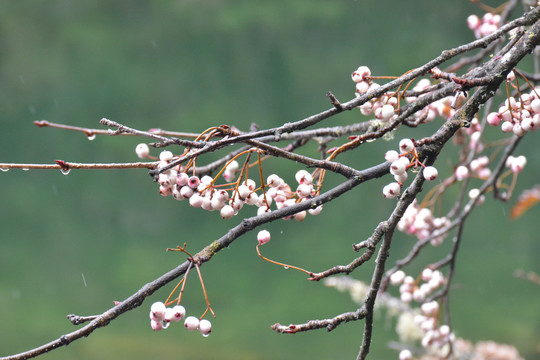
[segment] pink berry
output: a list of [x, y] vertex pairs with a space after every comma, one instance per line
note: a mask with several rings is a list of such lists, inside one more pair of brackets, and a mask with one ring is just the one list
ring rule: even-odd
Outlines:
[[424, 281], [428, 281], [432, 278], [433, 272], [430, 268], [425, 268], [422, 272], [422, 280]]
[[516, 123], [513, 127], [512, 129], [513, 133], [517, 136], [523, 136], [525, 134], [525, 130], [522, 128], [520, 124]]
[[390, 276], [390, 283], [393, 285], [398, 285], [402, 283], [405, 278], [406, 274], [401, 270], [399, 270], [395, 272]]
[[226, 167], [226, 171], [232, 173], [233, 173], [239, 168], [239, 164], [236, 160], [232, 160]]
[[381, 115], [382, 119], [386, 121], [390, 119], [394, 114], [394, 110], [395, 111], [393, 106], [389, 104], [385, 104], [381, 109]]
[[305, 183], [301, 183], [297, 188], [297, 190], [296, 192], [300, 198], [305, 198], [311, 195], [312, 189], [312, 185], [309, 185]]
[[202, 206], [204, 199], [199, 193], [194, 193], [189, 199], [190, 206], [198, 208]]
[[163, 161], [169, 162], [170, 161], [173, 159], [173, 153], [171, 151], [165, 150], [161, 152], [159, 156], [160, 160]]
[[250, 190], [247, 185], [240, 185], [239, 187], [238, 185], [237, 193], [240, 199], [245, 200], [249, 195], [251, 191]]
[[353, 72], [351, 76], [353, 81], [357, 83], [364, 81], [367, 78], [371, 76], [371, 72], [369, 68], [366, 66], [360, 66], [357, 70]]
[[514, 127], [513, 123], [509, 121], [504, 121], [501, 126], [501, 131], [505, 133], [508, 133], [513, 131], [513, 127]]
[[305, 210], [295, 214], [294, 217], [295, 220], [300, 222], [305, 220], [306, 216], [307, 216], [307, 212]]
[[185, 317], [186, 312], [184, 307], [180, 305], [177, 305], [172, 308], [173, 314], [173, 319], [175, 322], [179, 322], [181, 320]]
[[468, 177], [469, 173], [469, 171], [467, 167], [462, 165], [456, 168], [455, 173], [456, 179], [459, 181], [461, 181]]
[[399, 354], [399, 360], [412, 360], [412, 354], [410, 350], [406, 349], [403, 349]]
[[272, 174], [268, 176], [267, 181], [267, 185], [268, 185], [273, 188], [276, 188], [280, 186], [283, 182], [281, 178], [277, 175], [276, 174]]
[[389, 198], [393, 198], [400, 194], [399, 193], [401, 188], [399, 184], [395, 182], [394, 182], [387, 185], [383, 188], [383, 193], [384, 197]]
[[407, 172], [402, 172], [404, 173], [396, 174], [394, 176], [395, 181], [402, 184], [407, 180], [408, 176]]
[[480, 193], [479, 189], [475, 188], [474, 188], [470, 190], [468, 194], [469, 198], [472, 199], [477, 198]]
[[160, 319], [159, 321], [151, 320], [151, 326], [152, 330], [157, 331], [159, 331], [165, 328], [162, 321]]
[[432, 166], [427, 166], [423, 171], [424, 178], [429, 181], [435, 180], [437, 177], [438, 176], [438, 172], [436, 168]]
[[269, 231], [265, 230], [261, 230], [257, 235], [257, 238], [259, 245], [263, 245], [269, 242], [271, 238], [271, 235]]
[[521, 122], [521, 126], [524, 131], [531, 131], [536, 130], [536, 126], [534, 122], [533, 118], [529, 117], [524, 117]]
[[176, 181], [177, 185], [181, 186], [186, 186], [188, 183], [189, 179], [189, 175], [184, 172], [181, 172], [177, 174]]
[[319, 206], [313, 209], [309, 209], [308, 211], [310, 215], [315, 215], [313, 216], [320, 214], [321, 210], [322, 212], [323, 206], [324, 205], [319, 205]]
[[414, 144], [412, 140], [407, 138], [400, 140], [399, 146], [401, 153], [407, 153], [413, 150], [414, 148]]
[[160, 173], [158, 177], [158, 183], [162, 186], [166, 188], [170, 188], [173, 185], [174, 181], [170, 175], [169, 177], [169, 173], [165, 172], [166, 173]]
[[524, 168], [527, 162], [527, 160], [525, 156], [522, 155], [514, 158], [513, 159], [510, 165], [512, 172], [517, 173], [521, 172]]
[[498, 113], [494, 112], [487, 115], [487, 121], [490, 125], [494, 126], [498, 126], [501, 123], [502, 119], [500, 115]]
[[192, 176], [188, 179], [188, 183], [187, 184], [190, 188], [196, 190], [200, 183], [200, 179], [196, 176]]
[[151, 319], [156, 321], [161, 320], [164, 318], [166, 311], [166, 306], [161, 302], [156, 302], [152, 304], [150, 311], [150, 317]]
[[402, 292], [400, 296], [401, 301], [407, 304], [408, 303], [410, 303], [413, 299], [413, 295], [409, 292]]
[[438, 312], [439, 308], [439, 305], [437, 301], [430, 301], [432, 302], [428, 302], [421, 305], [421, 310], [424, 315], [430, 316], [434, 315]]
[[180, 193], [182, 197], [186, 198], [190, 198], [194, 193], [193, 189], [190, 187], [186, 185], [187, 186], [183, 186], [180, 190]]
[[392, 163], [390, 167], [390, 173], [394, 175], [398, 175], [403, 173], [407, 170], [407, 166], [408, 166], [410, 162], [408, 158], [404, 157], [402, 157], [397, 160], [393, 162]]
[[161, 196], [168, 196], [172, 194], [172, 190], [171, 187], [167, 187], [161, 186], [159, 188], [159, 192]]
[[399, 159], [399, 154], [397, 151], [393, 150], [390, 150], [385, 153], [385, 158], [387, 162], [392, 163], [397, 160]]
[[531, 108], [534, 113], [540, 113], [540, 99], [536, 99], [535, 97], [535, 99], [531, 101], [530, 106]]
[[[369, 88], [369, 84], [365, 81], [361, 81], [356, 84], [356, 91], [357, 95], [360, 94], [364, 94], [368, 92]], [[360, 106], [360, 111], [361, 109], [362, 114], [366, 115], [366, 113], [371, 114], [373, 110], [372, 108], [372, 104], [368, 102]]]
[[149, 155], [149, 149], [148, 145], [144, 143], [141, 143], [136, 146], [136, 153], [139, 158], [143, 159], [148, 157]]
[[225, 219], [229, 219], [233, 217], [234, 213], [234, 209], [229, 205], [225, 205], [221, 208], [220, 213], [222, 218]]
[[185, 319], [184, 325], [186, 328], [187, 329], [191, 331], [197, 330], [199, 327], [199, 319], [193, 316], [190, 316]]
[[211, 332], [211, 327], [212, 329], [211, 323], [209, 320], [203, 319], [199, 321], [199, 330], [204, 337], [208, 337]]

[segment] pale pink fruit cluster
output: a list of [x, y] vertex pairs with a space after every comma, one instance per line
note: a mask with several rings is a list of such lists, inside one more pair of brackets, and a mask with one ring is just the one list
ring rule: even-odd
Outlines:
[[[454, 100], [454, 96], [449, 96], [431, 103], [414, 114], [415, 119], [420, 122], [425, 123], [433, 121], [437, 117], [441, 117], [445, 119], [449, 119], [454, 115], [455, 111], [451, 106], [451, 105]], [[424, 91], [432, 85], [430, 79], [424, 78], [419, 80], [412, 90], [418, 92]], [[405, 99], [408, 104], [415, 101], [422, 97], [430, 94], [430, 92], [426, 92], [418, 97], [406, 97]], [[462, 95], [459, 95], [459, 99], [462, 100]]]
[[[403, 216], [398, 223], [397, 228], [401, 231], [411, 235], [415, 235], [420, 240], [424, 240], [431, 236], [436, 234], [438, 230], [445, 228], [450, 224], [450, 220], [446, 217], [434, 217], [432, 211], [428, 208], [420, 208], [415, 198], [415, 200], [407, 208]], [[434, 246], [438, 246], [442, 244], [447, 234], [446, 233], [433, 237], [429, 242]]]
[[400, 286], [399, 290], [400, 292], [400, 299], [405, 303], [411, 303], [414, 299], [417, 303], [421, 303], [437, 289], [445, 283], [444, 275], [438, 270], [433, 270], [429, 268], [425, 268], [422, 272], [420, 279], [416, 280], [411, 276], [406, 275], [401, 269], [393, 273], [390, 277], [390, 283], [395, 286]]
[[510, 155], [507, 159], [505, 165], [513, 171], [511, 172], [517, 173], [521, 172], [524, 168], [527, 162], [527, 158], [523, 155], [515, 157]]
[[477, 176], [479, 178], [483, 180], [487, 180], [491, 175], [492, 174], [491, 170], [487, 167], [489, 163], [489, 158], [486, 156], [481, 156], [471, 161], [469, 167], [473, 174]]
[[[426, 349], [432, 347], [441, 347], [455, 338], [448, 325], [438, 325], [439, 311], [439, 302], [433, 301], [424, 302], [428, 296], [445, 283], [444, 275], [438, 270], [433, 270], [429, 268], [425, 268], [422, 272], [420, 279], [416, 280], [412, 277], [405, 274], [402, 270], [398, 270], [390, 276], [390, 282], [392, 285], [399, 286], [401, 300], [405, 303], [411, 303], [413, 300], [420, 304], [420, 314], [415, 315], [414, 321], [423, 332], [422, 345]], [[403, 358], [408, 358], [409, 353], [405, 352]]]
[[522, 93], [519, 98], [510, 97], [500, 106], [497, 112], [493, 112], [487, 115], [487, 122], [493, 126], [501, 126], [501, 131], [507, 133], [512, 133], [518, 136], [522, 136], [528, 132], [536, 130], [540, 125], [540, 89], [537, 88], [529, 93]]
[[211, 322], [205, 319], [200, 320], [192, 315], [185, 318], [186, 313], [185, 309], [182, 305], [177, 305], [171, 308], [167, 308], [163, 302], [156, 302], [152, 304], [150, 311], [151, 327], [154, 331], [159, 331], [168, 328], [171, 322], [180, 322], [185, 317], [184, 325], [189, 331], [199, 330], [203, 336], [207, 337], [211, 331]]
[[[387, 151], [385, 154], [385, 160], [390, 163], [390, 172], [394, 177], [395, 181], [387, 185], [383, 188], [383, 196], [387, 198], [393, 198], [400, 195], [402, 185], [406, 180], [408, 175], [407, 174], [408, 169], [412, 166], [408, 155], [412, 154], [415, 150], [414, 142], [410, 139], [405, 138], [399, 142], [400, 153], [394, 150]], [[438, 172], [436, 168], [432, 166], [427, 166], [422, 170], [425, 179], [429, 181], [435, 180], [438, 176]]]
[[[397, 103], [397, 98], [393, 96], [380, 96], [380, 97], [371, 99], [371, 100], [359, 106], [361, 113], [366, 116], [374, 114], [375, 118], [385, 122], [391, 120], [395, 115], [395, 110]], [[356, 89], [355, 94], [357, 97], [372, 91], [380, 87], [380, 85], [374, 82], [371, 77], [371, 70], [366, 66], [360, 66], [357, 70], [352, 73], [351, 78], [356, 84]]]
[[[228, 184], [228, 191], [219, 185], [215, 186], [215, 180], [209, 176], [190, 176], [183, 167], [175, 167], [162, 172], [158, 175], [159, 193], [163, 196], [171, 196], [177, 200], [187, 200], [192, 207], [201, 208], [208, 211], [219, 211], [222, 218], [227, 220], [235, 215], [246, 205], [251, 205], [258, 208], [257, 215], [270, 211], [273, 203], [278, 210], [309, 199], [316, 195], [312, 176], [307, 170], [300, 170], [294, 175], [298, 184], [294, 192], [282, 178], [275, 174], [268, 176], [264, 189], [251, 179], [242, 180], [238, 186]], [[234, 160], [227, 165], [222, 174], [223, 178], [229, 183], [239, 177], [239, 163]], [[316, 208], [300, 212], [284, 218], [303, 221], [307, 214], [316, 215], [322, 211], [322, 205]], [[168, 150], [160, 152], [158, 169], [163, 168], [169, 164], [176, 157]], [[135, 150], [139, 157], [148, 157], [148, 147], [144, 144], [139, 144]]]
[[501, 18], [499, 14], [485, 13], [481, 19], [476, 15], [470, 15], [467, 19], [467, 23], [469, 28], [474, 31], [475, 37], [478, 39], [486, 36], [491, 34], [499, 29], [501, 25]]
[[[395, 92], [390, 93], [386, 93], [376, 98], [371, 99], [358, 107], [364, 116], [374, 115], [376, 121], [386, 122], [395, 118], [397, 114], [397, 109], [399, 108], [398, 99]], [[446, 97], [431, 103], [415, 113], [414, 116], [417, 121], [423, 123], [432, 121], [437, 117], [442, 117], [449, 120], [454, 114], [456, 110], [451, 107], [452, 103], [456, 101], [461, 102], [466, 98], [462, 93], [456, 95], [457, 99], [453, 96]], [[351, 78], [356, 83], [355, 88], [355, 95], [358, 97], [374, 90], [381, 86], [374, 82], [371, 74], [371, 70], [366, 66], [361, 66], [351, 74]], [[418, 92], [427, 91], [417, 97], [410, 96], [405, 98], [406, 103], [410, 103], [416, 101], [420, 97], [428, 95], [430, 92], [425, 90], [431, 86], [431, 81], [425, 78], [420, 80], [412, 90]]]

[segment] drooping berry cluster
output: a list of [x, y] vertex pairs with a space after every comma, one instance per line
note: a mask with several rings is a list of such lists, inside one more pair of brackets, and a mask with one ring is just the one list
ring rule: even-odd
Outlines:
[[171, 322], [179, 322], [185, 318], [184, 325], [186, 329], [191, 330], [189, 331], [199, 330], [201, 334], [205, 337], [209, 336], [211, 329], [211, 321], [204, 319], [199, 320], [197, 317], [191, 316], [185, 317], [186, 311], [184, 307], [180, 305], [177, 305], [171, 308], [165, 306], [164, 302], [156, 302], [152, 304], [150, 311], [151, 327], [154, 331], [159, 331], [168, 328]]
[[[449, 325], [439, 325], [439, 303], [435, 300], [424, 302], [428, 296], [445, 283], [444, 275], [438, 270], [433, 270], [429, 268], [425, 268], [422, 272], [420, 277], [417, 281], [412, 277], [406, 275], [401, 269], [392, 274], [390, 278], [390, 283], [399, 287], [401, 300], [408, 304], [415, 301], [420, 304], [420, 313], [414, 316], [414, 321], [423, 332], [422, 345], [425, 349], [433, 348], [440, 349], [446, 344], [454, 339], [454, 335], [450, 330]], [[403, 352], [403, 358], [408, 358], [409, 352]], [[399, 358], [402, 359], [402, 353]]]
[[470, 15], [467, 19], [467, 23], [469, 28], [474, 31], [475, 37], [478, 39], [486, 36], [491, 34], [499, 29], [501, 25], [501, 18], [499, 14], [485, 13], [481, 19], [476, 15]]
[[[298, 184], [295, 191], [282, 178], [275, 174], [269, 175], [266, 180], [266, 184], [257, 185], [255, 180], [244, 177], [243, 171], [236, 160], [231, 160], [226, 166], [221, 173], [227, 184], [216, 185], [217, 179], [206, 175], [200, 178], [194, 175], [189, 175], [185, 167], [181, 166], [175, 167], [162, 172], [158, 175], [159, 193], [163, 196], [171, 196], [177, 200], [188, 200], [191, 207], [201, 208], [208, 211], [219, 211], [222, 218], [227, 220], [235, 215], [246, 205], [252, 205], [258, 208], [257, 215], [271, 211], [271, 205], [275, 202], [275, 208], [280, 209], [309, 199], [317, 195], [317, 190], [314, 185], [312, 176], [307, 170], [299, 170], [295, 177]], [[158, 169], [162, 169], [176, 158], [171, 151], [165, 150], [160, 153]], [[303, 221], [308, 213], [315, 216], [322, 210], [322, 206], [295, 214], [283, 219], [294, 219], [298, 221]], [[147, 144], [139, 144], [136, 148], [136, 153], [141, 158], [150, 158]]]
[[432, 166], [425, 166], [419, 161], [417, 152], [413, 140], [405, 138], [399, 142], [400, 153], [394, 150], [387, 151], [385, 154], [385, 158], [387, 162], [391, 163], [390, 168], [390, 172], [394, 177], [395, 181], [387, 185], [383, 188], [383, 195], [387, 198], [394, 198], [400, 194], [402, 185], [406, 180], [408, 175], [407, 171], [411, 168], [423, 167], [423, 177], [429, 181], [437, 179], [438, 173], [436, 168]]
[[[493, 126], [501, 126], [501, 131], [505, 133], [513, 133], [518, 136], [522, 136], [527, 132], [536, 130], [540, 125], [540, 89], [535, 89], [528, 93], [521, 93], [520, 98], [510, 97], [499, 107], [498, 112], [493, 112], [487, 115], [487, 122]], [[510, 72], [509, 76], [511, 81], [514, 74]]]
[[[397, 229], [408, 234], [416, 236], [420, 240], [424, 240], [437, 233], [437, 230], [445, 228], [450, 224], [450, 220], [446, 217], [434, 217], [432, 211], [428, 208], [420, 208], [415, 198], [415, 200], [407, 208], [402, 218], [398, 223]], [[442, 244], [447, 235], [445, 232], [432, 238], [429, 242], [434, 246], [438, 246]]]

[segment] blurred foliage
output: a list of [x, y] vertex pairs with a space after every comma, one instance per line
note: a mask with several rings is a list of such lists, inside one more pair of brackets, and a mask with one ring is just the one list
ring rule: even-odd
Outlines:
[[[369, 65], [375, 74], [398, 75], [431, 59], [443, 50], [474, 39], [464, 23], [467, 14], [482, 12], [465, 0], [450, 4], [428, 0], [407, 2], [299, 0], [282, 1], [95, 1], [89, 2], [30, 0], [0, 3], [0, 55], [1, 161], [6, 162], [52, 162], [56, 159], [85, 162], [135, 161], [134, 147], [140, 140], [129, 137], [101, 137], [89, 142], [79, 133], [36, 127], [31, 122], [40, 119], [94, 128], [102, 116], [139, 129], [155, 128], [199, 132], [213, 125], [230, 124], [246, 130], [252, 122], [267, 128], [310, 115], [330, 107], [325, 91], [331, 90], [342, 102], [355, 96], [349, 74], [360, 65]], [[22, 351], [74, 330], [65, 318], [66, 313], [97, 314], [184, 260], [184, 256], [163, 250], [187, 242], [193, 252], [220, 236], [240, 219], [222, 221], [218, 216], [160, 196], [145, 170], [73, 171], [66, 177], [58, 171], [11, 171], [2, 174], [2, 206], [0, 210], [0, 342], [1, 356]], [[149, 302], [163, 300], [174, 285], [166, 287], [143, 305], [87, 338], [43, 357], [53, 359], [143, 359], [160, 357], [244, 359], [351, 358], [357, 354], [363, 322], [344, 324], [331, 333], [321, 331], [291, 336], [274, 334], [268, 327], [275, 322], [291, 323], [332, 316], [357, 307], [346, 296], [305, 280], [302, 274], [288, 272], [260, 261], [255, 252], [255, 234], [248, 234], [203, 267], [206, 286], [216, 315], [212, 336], [206, 339], [177, 327], [160, 333], [151, 332], [147, 317]], [[537, 356], [540, 334], [540, 311], [536, 302], [540, 289], [511, 276], [517, 267], [540, 272], [537, 256], [540, 250], [534, 231], [538, 208], [512, 224], [507, 220], [509, 205], [489, 201], [472, 216], [458, 260], [458, 271], [451, 304], [456, 334], [474, 341], [489, 339], [517, 345], [523, 355]], [[373, 201], [385, 179], [362, 187], [328, 205], [318, 218], [310, 217], [302, 224], [282, 221], [268, 225], [274, 240], [263, 249], [267, 256], [318, 271], [354, 258], [350, 244], [367, 238], [377, 223], [391, 212], [392, 202]], [[339, 159], [360, 168], [381, 162], [383, 150], [396, 147], [398, 138], [388, 143], [374, 143]], [[377, 320], [372, 348], [373, 358], [396, 358], [395, 351], [387, 349], [387, 341], [397, 339], [383, 313]], [[189, 314], [203, 312], [204, 302], [197, 280], [190, 280], [184, 300]], [[296, 165], [269, 160], [267, 170], [292, 180]], [[402, 257], [415, 240], [398, 233], [391, 260]], [[520, 182], [528, 187], [538, 182], [539, 162], [531, 160]], [[423, 264], [438, 260], [450, 246], [450, 242], [421, 256]], [[360, 118], [356, 111], [327, 120], [327, 125], [350, 123]], [[369, 281], [371, 263], [355, 272], [354, 276]], [[521, 148], [533, 154], [537, 145], [527, 138]], [[451, 165], [451, 149], [440, 161]], [[314, 146], [305, 151], [316, 157]], [[413, 275], [421, 265], [408, 268]], [[340, 179], [329, 177], [329, 185]]]

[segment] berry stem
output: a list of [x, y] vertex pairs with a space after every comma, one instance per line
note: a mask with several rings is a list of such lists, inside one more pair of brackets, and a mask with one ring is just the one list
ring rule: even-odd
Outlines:
[[216, 316], [210, 305], [207, 294], [202, 277], [198, 264], [195, 264], [195, 267], [198, 273], [198, 274], [202, 288], [204, 295], [207, 307], [205, 311], [201, 317], [198, 319], [203, 319], [207, 312], [210, 311], [215, 319]]
[[315, 274], [302, 268], [291, 265], [286, 264], [271, 260], [265, 257], [260, 253], [260, 248], [259, 250], [260, 245], [259, 243], [256, 247], [257, 252], [259, 257], [271, 263], [281, 266], [285, 268], [289, 268], [297, 270], [305, 273], [311, 277]]

